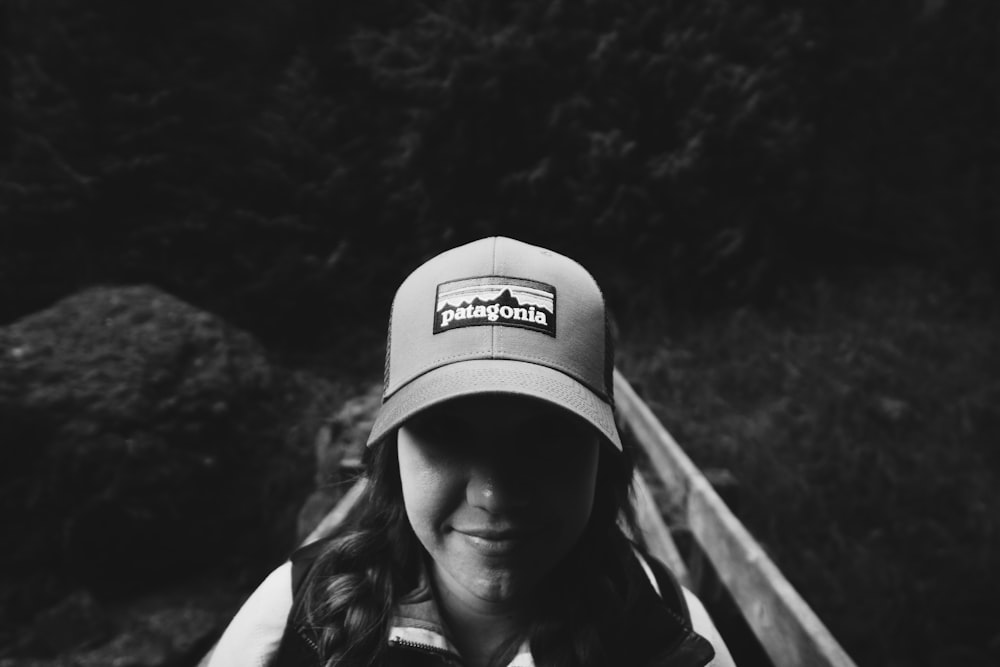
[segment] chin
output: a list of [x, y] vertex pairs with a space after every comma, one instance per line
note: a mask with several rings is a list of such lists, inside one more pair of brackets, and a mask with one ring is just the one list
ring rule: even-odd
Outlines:
[[529, 597], [538, 582], [538, 577], [524, 574], [511, 575], [509, 572], [481, 578], [471, 582], [469, 587], [475, 596], [484, 601], [492, 603], [510, 603]]

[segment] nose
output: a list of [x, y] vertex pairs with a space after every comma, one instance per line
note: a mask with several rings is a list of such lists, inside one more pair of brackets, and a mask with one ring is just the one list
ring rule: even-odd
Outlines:
[[530, 504], [531, 486], [527, 477], [513, 465], [499, 465], [493, 461], [470, 467], [466, 491], [467, 503], [491, 514], [503, 514], [525, 509]]

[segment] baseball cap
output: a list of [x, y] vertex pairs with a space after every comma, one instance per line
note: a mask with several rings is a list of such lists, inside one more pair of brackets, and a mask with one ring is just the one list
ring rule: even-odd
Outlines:
[[594, 278], [575, 261], [555, 252], [505, 237], [487, 237], [447, 251], [425, 262], [406, 278], [395, 294], [390, 317], [382, 404], [367, 442], [375, 445], [419, 411], [451, 399], [473, 395], [502, 393], [531, 397], [561, 407], [590, 423], [608, 442], [621, 451], [622, 445], [614, 419], [612, 382], [613, 352], [603, 295]]

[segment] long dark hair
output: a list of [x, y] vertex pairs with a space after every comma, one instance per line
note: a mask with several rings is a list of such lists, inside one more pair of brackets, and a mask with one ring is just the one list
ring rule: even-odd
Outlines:
[[[328, 543], [305, 580], [300, 613], [306, 631], [310, 632], [327, 666], [355, 667], [384, 664], [389, 624], [395, 603], [415, 586], [424, 552], [406, 517], [400, 481], [396, 443], [392, 438], [366, 450], [365, 459], [369, 482], [346, 528]], [[620, 590], [622, 562], [632, 547], [626, 535], [638, 535], [630, 493], [635, 460], [628, 445], [623, 453], [601, 442], [593, 510], [587, 526], [577, 545], [547, 579], [535, 619], [527, 633], [536, 663], [547, 667], [606, 664], [610, 649], [602, 627], [622, 609], [626, 595]]]

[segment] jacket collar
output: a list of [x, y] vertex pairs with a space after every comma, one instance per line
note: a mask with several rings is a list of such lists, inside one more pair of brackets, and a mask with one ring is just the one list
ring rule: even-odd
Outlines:
[[[399, 601], [392, 617], [388, 641], [390, 645], [431, 654], [460, 664], [461, 658], [450, 638], [447, 628], [443, 620], [427, 574], [426, 568], [422, 568], [417, 587]], [[534, 667], [535, 664], [526, 639], [520, 646], [516, 655], [506, 667]]]

